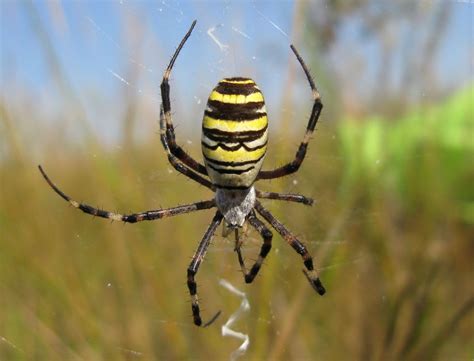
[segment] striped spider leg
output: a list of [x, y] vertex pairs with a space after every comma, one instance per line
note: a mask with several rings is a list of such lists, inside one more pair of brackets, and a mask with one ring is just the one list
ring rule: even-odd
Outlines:
[[127, 214], [121, 214], [100, 209], [81, 202], [77, 202], [67, 195], [54, 184], [43, 169], [41, 165], [38, 165], [39, 170], [50, 187], [62, 198], [68, 202], [74, 207], [88, 214], [99, 217], [110, 219], [114, 221], [122, 221], [128, 223], [134, 223], [149, 220], [153, 220], [193, 212], [199, 210], [209, 209], [216, 206], [215, 200], [202, 201], [180, 206], [164, 209], [151, 210], [137, 213]]
[[[160, 113], [161, 140], [163, 146], [168, 155], [168, 160], [171, 165], [179, 172], [211, 190], [215, 190], [214, 185], [207, 179], [203, 177], [189, 168], [179, 160], [181, 159], [171, 152], [171, 148], [169, 146], [168, 139], [166, 135], [167, 131], [163, 129], [165, 129], [164, 124], [166, 123], [164, 114], [163, 106], [161, 106]], [[186, 154], [187, 157], [182, 159], [192, 160], [192, 157], [189, 156], [183, 151], [183, 154]]]
[[[40, 165], [38, 165], [39, 170], [50, 187], [62, 198], [68, 202], [74, 207], [88, 214], [117, 221], [122, 221], [128, 223], [134, 223], [148, 220], [154, 220], [193, 212], [195, 211], [208, 209], [216, 207], [216, 203], [214, 199], [206, 201], [202, 201], [170, 208], [153, 210], [129, 214], [121, 214], [101, 209], [76, 201], [66, 194], [54, 184]], [[188, 285], [192, 298], [192, 307], [195, 325], [201, 325], [202, 321], [199, 314], [199, 307], [197, 294], [196, 292], [197, 288], [194, 277], [203, 259], [212, 236], [223, 218], [218, 210], [211, 224], [192, 259], [191, 263], [188, 269]], [[220, 313], [220, 310], [207, 322], [202, 326], [206, 327], [216, 320]]]
[[319, 278], [316, 270], [314, 269], [312, 257], [309, 253], [305, 245], [300, 241], [280, 222], [267, 210], [257, 201], [255, 205], [255, 208], [260, 215], [275, 229], [296, 252], [302, 256], [306, 269], [303, 271], [314, 290], [320, 295], [322, 295], [326, 292]]
[[217, 228], [222, 221], [223, 217], [221, 213], [217, 211], [212, 221], [198, 247], [187, 270], [187, 285], [191, 296], [193, 320], [195, 325], [205, 327], [213, 323], [217, 319], [221, 312], [219, 311], [207, 322], [203, 326], [200, 314], [199, 300], [197, 294], [197, 285], [194, 278], [205, 255], [212, 238]]
[[173, 66], [180, 52], [187, 40], [190, 36], [197, 22], [195, 19], [190, 28], [181, 41], [174, 54], [164, 74], [160, 88], [162, 101], [160, 121], [160, 129], [161, 141], [167, 153], [171, 164], [174, 166], [173, 157], [178, 159], [194, 171], [207, 176], [207, 171], [205, 167], [190, 156], [176, 143], [174, 128], [172, 121], [171, 112], [170, 91], [169, 80]]
[[257, 218], [254, 211], [253, 211], [248, 215], [247, 220], [253, 228], [257, 230], [263, 240], [263, 243], [261, 247], [260, 252], [257, 259], [247, 273], [244, 260], [241, 251], [241, 247], [242, 243], [238, 235], [237, 228], [235, 234], [236, 238], [236, 244], [235, 251], [237, 252], [239, 264], [244, 277], [245, 283], [251, 283], [254, 279], [258, 273], [262, 265], [265, 258], [270, 251], [272, 246], [272, 240], [273, 236], [272, 232], [268, 229], [264, 223]]
[[313, 105], [310, 117], [309, 118], [305, 135], [295, 155], [294, 160], [281, 167], [268, 171], [261, 171], [258, 175], [257, 179], [273, 179], [285, 176], [297, 172], [305, 157], [310, 139], [313, 133], [323, 107], [323, 106], [319, 92], [311, 75], [304, 61], [294, 46], [290, 46], [301, 66], [311, 87], [313, 99]]
[[286, 201], [291, 202], [301, 203], [309, 206], [313, 205], [314, 201], [313, 199], [299, 194], [285, 194], [273, 192], [268, 192], [257, 190], [256, 189], [256, 194], [257, 198], [265, 199], [278, 200]]

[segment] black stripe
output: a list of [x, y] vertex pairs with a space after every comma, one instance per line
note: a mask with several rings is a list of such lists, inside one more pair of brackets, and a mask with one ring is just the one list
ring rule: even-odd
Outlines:
[[213, 91], [217, 91], [221, 94], [246, 95], [251, 95], [249, 94], [260, 92], [260, 90], [256, 88], [256, 84], [238, 84], [222, 82], [223, 83], [220, 83], [215, 87]]
[[232, 190], [246, 190], [250, 188], [251, 187], [243, 186], [228, 186], [226, 185], [212, 184], [217, 188]]
[[228, 103], [222, 102], [218, 100], [212, 100], [208, 99], [207, 105], [213, 110], [224, 113], [232, 113], [253, 112], [263, 107], [265, 103], [263, 101], [255, 102], [248, 102], [241, 104]]
[[257, 150], [266, 146], [267, 144], [267, 140], [266, 142], [262, 144], [255, 147], [250, 147], [246, 145], [246, 144], [242, 142], [237, 142], [239, 143], [235, 146], [229, 146], [224, 143], [218, 142], [215, 146], [211, 146], [205, 143], [206, 142], [201, 142], [202, 146], [212, 150], [216, 150], [219, 147], [227, 151], [236, 151], [240, 149], [241, 147], [245, 147], [243, 148], [248, 151], [252, 151]]
[[259, 112], [238, 112], [234, 113], [224, 112], [213, 110], [210, 111], [206, 110], [204, 114], [214, 119], [217, 119], [229, 121], [248, 121], [258, 119], [263, 117], [267, 115], [266, 111], [261, 113]]
[[230, 78], [225, 78], [222, 80], [227, 81], [250, 81], [254, 82], [253, 81], [251, 78], [241, 77], [232, 77]]
[[261, 138], [267, 129], [268, 123], [265, 127], [259, 130], [253, 131], [230, 132], [217, 129], [203, 127], [202, 130], [205, 136], [212, 140], [217, 141], [222, 141], [230, 143], [241, 142], [248, 142], [259, 139]]
[[251, 160], [247, 161], [239, 162], [230, 161], [230, 162], [214, 160], [214, 159], [207, 157], [204, 154], [205, 159], [209, 162], [211, 162], [217, 165], [227, 166], [234, 167], [241, 166], [249, 164], [255, 164], [259, 162], [265, 155], [265, 153], [255, 160]]
[[226, 169], [216, 168], [210, 164], [208, 164], [209, 167], [215, 171], [221, 174], [241, 174], [249, 171], [255, 168], [255, 166], [251, 166], [248, 168], [242, 170], [238, 169]]

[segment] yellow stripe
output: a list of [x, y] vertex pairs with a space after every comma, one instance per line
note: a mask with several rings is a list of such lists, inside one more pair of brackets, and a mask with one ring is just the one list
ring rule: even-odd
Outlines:
[[222, 94], [214, 90], [210, 95], [209, 100], [218, 101], [223, 103], [238, 104], [245, 104], [249, 102], [264, 102], [263, 96], [261, 92], [256, 92], [248, 95], [236, 94]]
[[250, 79], [244, 80], [232, 80], [224, 78], [224, 79], [221, 80], [220, 83], [240, 84], [255, 84], [255, 82], [254, 81]]
[[254, 120], [244, 121], [223, 120], [219, 119], [215, 119], [208, 116], [204, 116], [203, 123], [204, 128], [212, 129], [216, 129], [229, 132], [252, 131], [257, 131], [263, 129], [267, 124], [267, 116], [263, 116]]
[[239, 162], [255, 160], [259, 158], [264, 154], [266, 150], [266, 145], [265, 147], [252, 151], [247, 151], [243, 147], [236, 151], [228, 151], [224, 150], [219, 147], [215, 150], [212, 150], [205, 147], [202, 148], [204, 154], [207, 158], [219, 161], [233, 162], [231, 161]]

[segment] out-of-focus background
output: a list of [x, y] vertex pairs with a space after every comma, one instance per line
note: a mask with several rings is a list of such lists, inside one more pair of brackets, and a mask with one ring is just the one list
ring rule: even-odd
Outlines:
[[[164, 1], [133, 2], [124, 0], [103, 2], [2, 2], [0, 6], [1, 52], [0, 83], [0, 360], [226, 360], [243, 341], [221, 335], [221, 326], [239, 307], [241, 299], [220, 285], [223, 278], [245, 293], [251, 307], [231, 327], [251, 340], [242, 360], [468, 360], [474, 356], [473, 224], [474, 220], [473, 20], [474, 4], [470, 1], [416, 1], [206, 2]], [[272, 250], [254, 284], [244, 284], [231, 240], [217, 234], [197, 277], [204, 319], [221, 309], [222, 316], [206, 330], [194, 327], [185, 279], [187, 265], [213, 214], [209, 211], [128, 226], [81, 214], [53, 193], [39, 174], [36, 164], [42, 164], [53, 180], [74, 199], [120, 212], [139, 211], [209, 199], [213, 194], [174, 171], [168, 164], [158, 136], [159, 82], [174, 50], [194, 19], [199, 19], [196, 28], [177, 61], [171, 78], [172, 106], [178, 141], [199, 160], [201, 120], [208, 94], [222, 76], [251, 76], [265, 93], [271, 127], [269, 152], [263, 168], [270, 169], [291, 159], [303, 134], [311, 108], [311, 93], [303, 73], [288, 46], [293, 42], [308, 64], [323, 97], [324, 109], [304, 164], [297, 174], [275, 181], [256, 183], [261, 190], [300, 193], [316, 198], [314, 207], [269, 201], [263, 203], [309, 247], [328, 292], [323, 298], [316, 295], [303, 277], [301, 258], [275, 233]], [[246, 232], [244, 250], [248, 262], [256, 258], [261, 241], [256, 233]]]

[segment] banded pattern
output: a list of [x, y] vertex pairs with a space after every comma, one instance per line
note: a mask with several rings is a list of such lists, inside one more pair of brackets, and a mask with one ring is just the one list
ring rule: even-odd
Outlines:
[[222, 79], [210, 94], [204, 114], [202, 133], [202, 150], [208, 175], [215, 186], [225, 188], [249, 188], [255, 180], [262, 165], [266, 151], [268, 135], [268, 122], [263, 95], [253, 80], [248, 78], [235, 77]]

